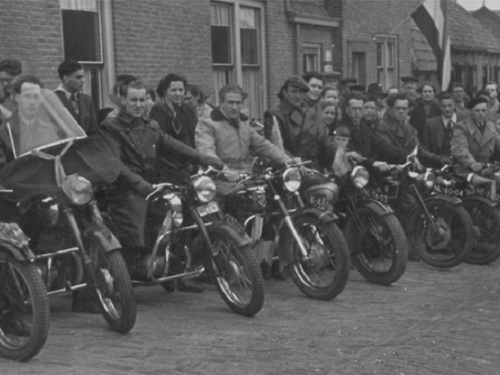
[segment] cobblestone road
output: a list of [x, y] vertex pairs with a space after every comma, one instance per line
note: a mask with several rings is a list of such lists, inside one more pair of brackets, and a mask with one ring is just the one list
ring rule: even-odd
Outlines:
[[292, 374], [448, 374], [457, 375], [482, 374], [495, 375], [500, 373], [500, 335], [499, 280], [500, 262], [490, 266], [461, 265], [451, 270], [438, 270], [420, 263], [410, 263], [406, 273], [399, 282], [389, 288], [368, 284], [355, 270], [344, 292], [332, 302], [313, 301], [305, 297], [290, 280], [286, 282], [266, 281], [266, 302], [262, 311], [254, 318], [247, 318], [231, 313], [212, 286], [202, 295], [179, 293], [167, 294], [159, 287], [135, 289], [138, 300], [138, 321], [132, 332], [124, 336], [112, 333], [99, 315], [75, 314], [70, 312], [70, 297], [52, 297], [52, 312], [50, 336], [45, 346], [37, 357], [25, 364], [0, 359], [0, 374], [237, 374], [241, 375]]

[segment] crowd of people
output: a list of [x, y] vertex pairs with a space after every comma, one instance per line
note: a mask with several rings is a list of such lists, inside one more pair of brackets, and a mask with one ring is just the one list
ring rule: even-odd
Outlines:
[[[117, 236], [123, 247], [129, 251], [145, 246], [147, 207], [144, 197], [152, 192], [157, 182], [182, 183], [193, 171], [193, 165], [211, 165], [224, 171], [228, 182], [235, 170], [249, 168], [255, 156], [265, 157], [280, 167], [297, 160], [310, 161], [310, 167], [321, 171], [335, 169], [336, 153], [341, 147], [349, 157], [363, 161], [373, 168], [384, 169], [389, 164], [402, 164], [417, 145], [422, 165], [435, 167], [454, 162], [459, 164], [466, 173], [477, 173], [500, 152], [500, 106], [497, 83], [491, 82], [473, 97], [467, 96], [462, 83], [453, 83], [449, 91], [438, 94], [432, 82], [420, 82], [414, 77], [402, 77], [402, 88], [392, 87], [385, 92], [376, 82], [366, 88], [348, 77], [336, 83], [320, 72], [308, 72], [302, 76], [292, 75], [284, 81], [278, 93], [279, 104], [260, 115], [263, 121], [248, 118], [244, 110], [247, 93], [238, 84], [227, 84], [218, 92], [218, 106], [208, 104], [206, 94], [199, 86], [188, 83], [185, 77], [171, 73], [159, 80], [156, 90], [150, 89], [134, 75], [119, 75], [110, 97], [115, 107], [95, 109], [91, 97], [83, 93], [84, 68], [78, 61], [66, 60], [57, 68], [61, 83], [54, 91], [60, 101], [88, 136], [105, 139], [113, 153], [121, 161], [123, 168], [109, 203], [110, 213], [117, 224]], [[44, 131], [43, 123], [34, 121], [43, 83], [34, 75], [23, 75], [20, 61], [6, 60], [0, 62], [0, 169], [25, 151], [35, 148], [53, 136]], [[201, 291], [201, 287], [187, 283], [178, 285], [178, 290]]]

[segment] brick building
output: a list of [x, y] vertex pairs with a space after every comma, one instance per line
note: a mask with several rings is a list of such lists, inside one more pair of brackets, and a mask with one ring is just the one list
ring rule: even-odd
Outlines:
[[59, 82], [56, 71], [59, 63], [65, 58], [76, 58], [84, 64], [86, 73], [85, 91], [91, 94], [99, 108], [108, 103], [108, 94], [117, 74], [126, 73], [137, 75], [154, 89], [161, 77], [170, 72], [176, 72], [187, 76], [190, 82], [205, 85], [214, 93], [227, 82], [238, 82], [250, 92], [249, 109], [250, 116], [260, 118], [265, 109], [278, 103], [276, 95], [283, 81], [291, 74], [301, 74], [308, 70], [336, 70], [345, 76], [355, 76], [361, 84], [379, 83], [385, 88], [399, 85], [399, 78], [414, 71], [414, 58], [411, 45], [412, 35], [411, 13], [418, 4], [417, 0], [400, 1], [386, 0], [139, 0], [0, 0], [2, 11], [0, 15], [0, 59], [17, 57], [23, 64], [24, 72], [39, 75], [49, 88], [55, 88]]

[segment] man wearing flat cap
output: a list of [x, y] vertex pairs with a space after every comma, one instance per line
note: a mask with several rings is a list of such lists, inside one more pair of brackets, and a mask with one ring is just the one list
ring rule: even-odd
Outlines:
[[488, 99], [483, 97], [476, 97], [467, 104], [471, 112], [471, 116], [461, 121], [455, 126], [451, 143], [451, 153], [458, 163], [469, 172], [479, 173], [483, 168], [485, 163], [489, 163], [494, 152], [500, 152], [500, 136], [497, 131], [493, 122], [490, 121], [488, 115]]
[[400, 78], [403, 83], [403, 91], [416, 91], [418, 86], [418, 79], [412, 76], [404, 76]]
[[345, 78], [340, 81], [341, 87], [342, 85], [344, 95], [350, 93], [351, 89], [352, 86], [357, 84], [357, 79], [353, 78]]
[[291, 157], [298, 157], [312, 162], [311, 167], [320, 170], [330, 165], [333, 159], [333, 155], [329, 155], [329, 151], [331, 144], [327, 135], [325, 127], [322, 124], [317, 112], [312, 108], [308, 108], [304, 102], [306, 94], [309, 90], [308, 84], [299, 76], [292, 76], [285, 80], [285, 81], [278, 94], [280, 101], [278, 107], [272, 110], [267, 110], [264, 115], [264, 134], [266, 138], [275, 144], [282, 147]]

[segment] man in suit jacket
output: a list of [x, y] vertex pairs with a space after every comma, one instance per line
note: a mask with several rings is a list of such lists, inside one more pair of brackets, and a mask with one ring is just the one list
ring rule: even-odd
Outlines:
[[457, 122], [457, 116], [454, 110], [454, 101], [451, 94], [444, 92], [439, 97], [439, 101], [442, 114], [441, 116], [434, 117], [427, 120], [424, 128], [422, 145], [429, 151], [434, 154], [436, 154], [447, 160], [451, 163], [450, 157], [451, 155], [451, 139], [453, 135], [453, 130]]
[[61, 101], [82, 128], [88, 135], [93, 133], [98, 130], [96, 114], [91, 97], [81, 92], [83, 88], [84, 76], [83, 66], [78, 62], [74, 60], [65, 60], [58, 66], [58, 73], [62, 82], [55, 91]]
[[455, 127], [451, 144], [451, 149], [453, 157], [469, 172], [479, 173], [483, 168], [485, 163], [489, 163], [492, 156], [495, 151], [500, 152], [500, 136], [495, 127], [494, 123], [488, 120], [488, 99], [483, 97], [477, 97], [468, 104], [471, 111], [471, 116], [462, 121]]

